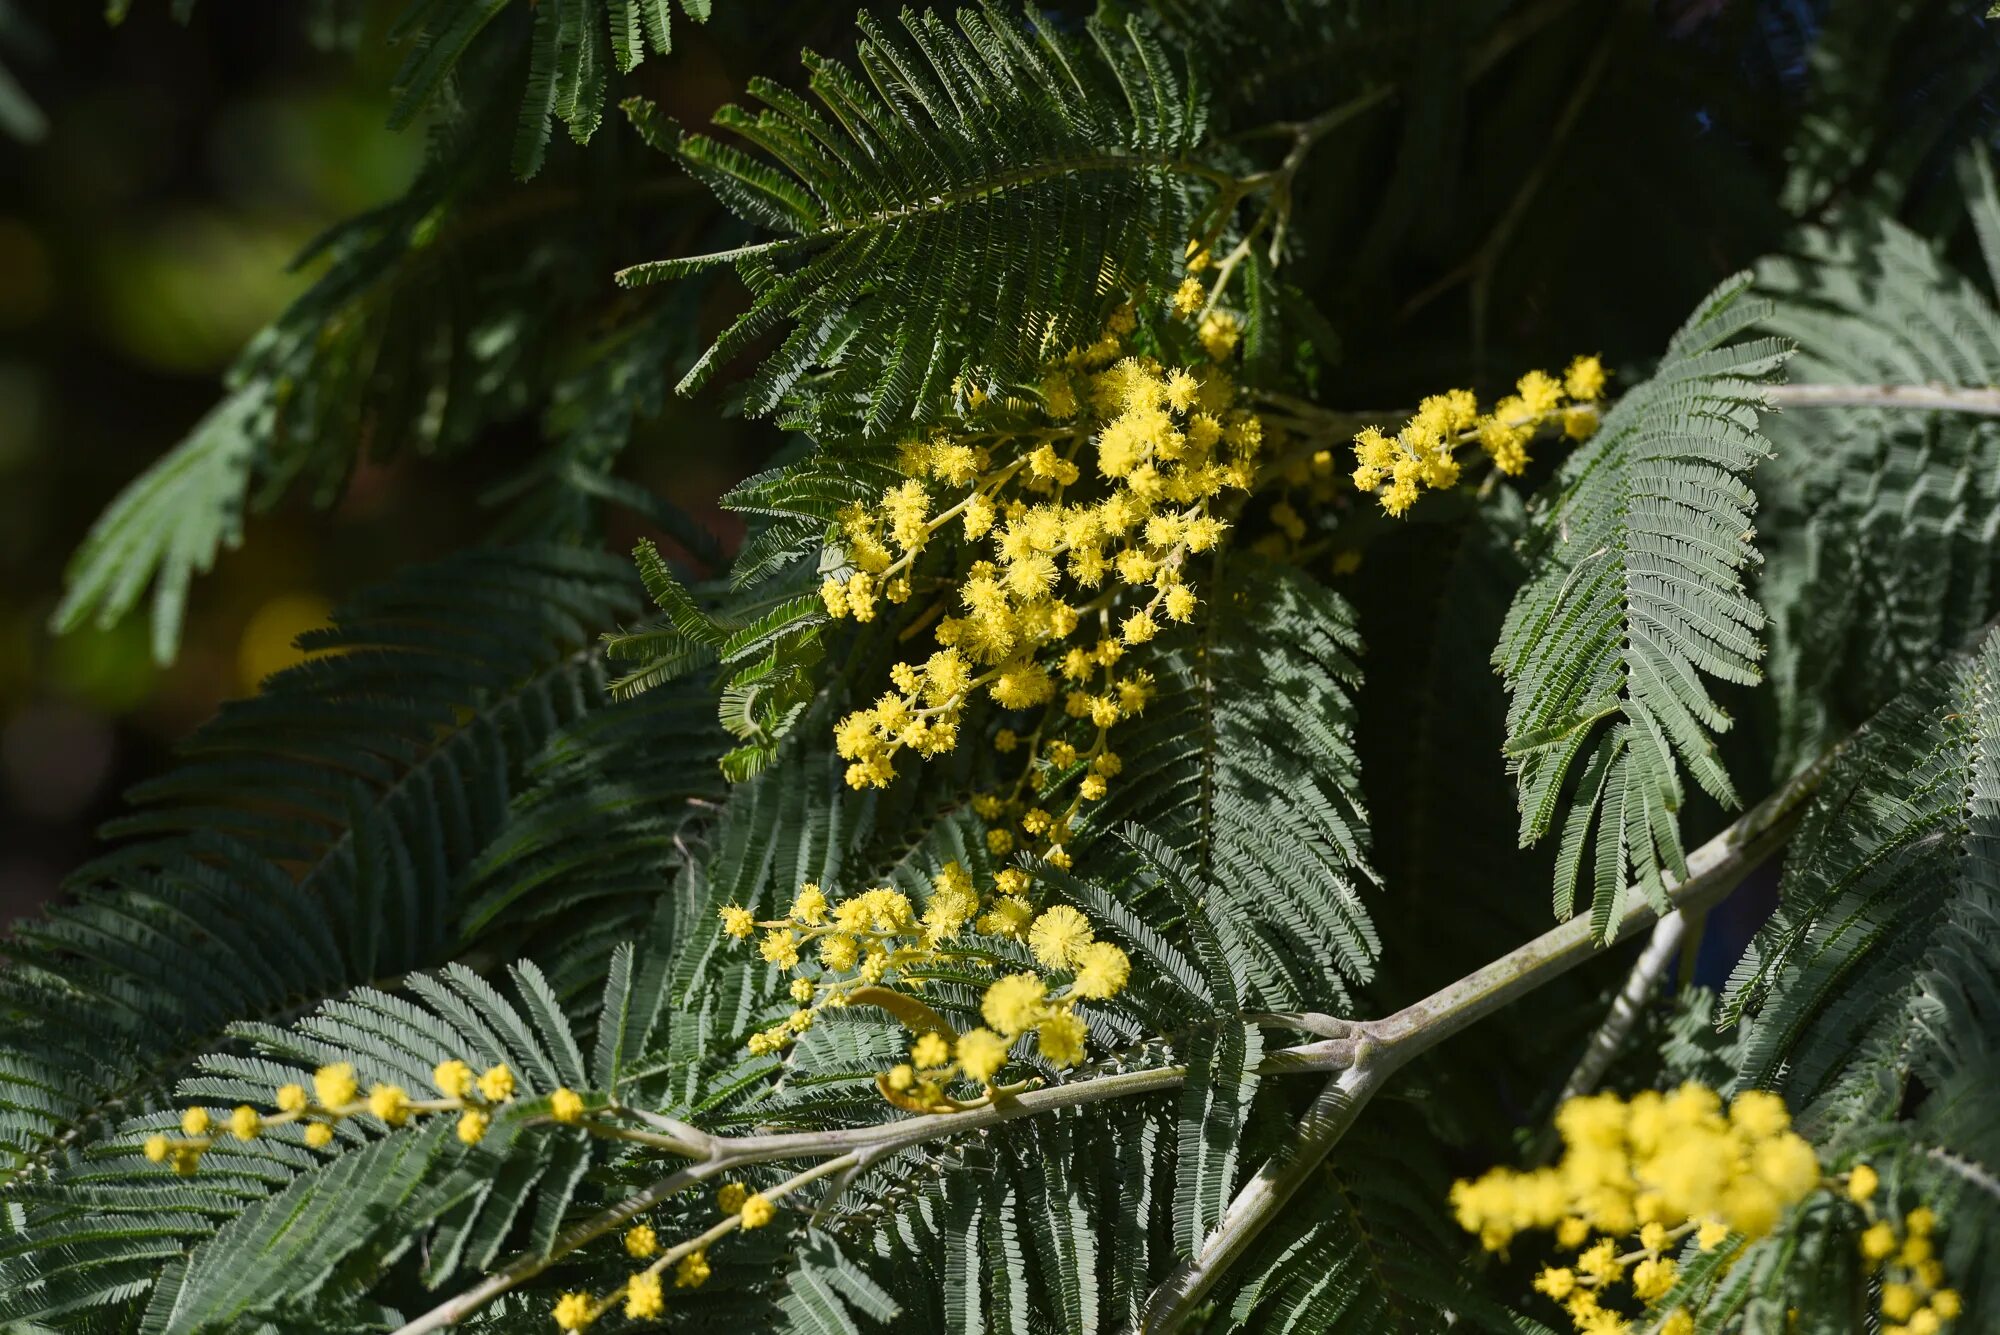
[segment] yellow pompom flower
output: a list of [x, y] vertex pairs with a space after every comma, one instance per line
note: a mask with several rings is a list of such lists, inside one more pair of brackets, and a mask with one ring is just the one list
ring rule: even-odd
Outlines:
[[181, 1127], [184, 1135], [191, 1137], [200, 1137], [208, 1134], [211, 1128], [211, 1116], [206, 1108], [194, 1107], [184, 1111], [181, 1120]]
[[1571, 398], [1583, 401], [1593, 401], [1602, 396], [1606, 385], [1607, 376], [1599, 358], [1593, 355], [1576, 357], [1569, 365], [1565, 374], [1564, 389]]
[[353, 1102], [359, 1093], [358, 1079], [351, 1064], [343, 1062], [320, 1067], [313, 1077], [315, 1098], [319, 1106], [330, 1109], [344, 1106]]
[[481, 1098], [490, 1103], [504, 1102], [512, 1098], [515, 1090], [515, 1078], [510, 1068], [503, 1062], [490, 1068], [478, 1078], [477, 1085]]
[[595, 1318], [594, 1304], [587, 1293], [566, 1293], [559, 1298], [553, 1310], [553, 1317], [559, 1329], [565, 1331], [579, 1331], [588, 1327]]
[[738, 1214], [749, 1194], [746, 1187], [737, 1182], [730, 1182], [725, 1184], [718, 1190], [716, 1199], [718, 1207], [725, 1214]]
[[369, 1112], [391, 1127], [399, 1127], [407, 1123], [410, 1113], [408, 1094], [398, 1086], [378, 1083], [371, 1088], [367, 1103]]
[[490, 1127], [490, 1118], [486, 1112], [476, 1108], [464, 1110], [458, 1120], [456, 1127], [456, 1136], [462, 1142], [469, 1145], [480, 1143]]
[[303, 1111], [309, 1104], [309, 1098], [303, 1086], [296, 1083], [289, 1083], [277, 1088], [275, 1095], [275, 1104], [282, 1112], [295, 1113]]
[[1080, 952], [1094, 940], [1094, 932], [1087, 918], [1076, 909], [1068, 905], [1057, 905], [1045, 911], [1035, 919], [1029, 931], [1029, 946], [1036, 959], [1048, 968], [1059, 969], [1068, 967], [1080, 958]]
[[582, 1120], [585, 1110], [584, 1101], [576, 1092], [565, 1086], [557, 1088], [550, 1097], [550, 1115], [555, 1122], [566, 1125], [574, 1125]]
[[1083, 1059], [1086, 1030], [1083, 1020], [1068, 1011], [1051, 1014], [1039, 1024], [1036, 1030], [1039, 1049], [1044, 1058], [1059, 1068], [1075, 1065]]
[[332, 1126], [324, 1122], [312, 1122], [305, 1127], [304, 1138], [307, 1147], [318, 1149], [326, 1148], [334, 1140], [334, 1132]]
[[1887, 1283], [1882, 1286], [1879, 1303], [1882, 1315], [1892, 1320], [1899, 1321], [1907, 1320], [1919, 1305], [1914, 1287], [1901, 1283]]
[[987, 1024], [1003, 1036], [1010, 1038], [1034, 1026], [1043, 1014], [1047, 988], [1041, 978], [1031, 973], [1018, 973], [1001, 978], [989, 987], [982, 1001], [982, 1015]]
[[1005, 1062], [1010, 1045], [1005, 1039], [985, 1028], [975, 1028], [960, 1036], [956, 1045], [959, 1068], [968, 1078], [988, 1084]]
[[734, 938], [741, 939], [749, 937], [754, 932], [756, 924], [754, 915], [750, 910], [734, 905], [722, 907], [718, 913], [725, 933]]
[[682, 1257], [675, 1265], [675, 1285], [679, 1288], [696, 1288], [708, 1279], [712, 1273], [705, 1249], [698, 1249]]
[[163, 1134], [154, 1134], [147, 1138], [143, 1146], [143, 1155], [152, 1163], [164, 1163], [172, 1153], [169, 1138]]
[[624, 1313], [630, 1319], [649, 1319], [659, 1317], [664, 1310], [663, 1283], [658, 1275], [650, 1272], [638, 1272], [627, 1281]]
[[1873, 1167], [1865, 1163], [1856, 1166], [1850, 1173], [1846, 1190], [1849, 1198], [1858, 1203], [1864, 1203], [1873, 1197], [1879, 1186], [1879, 1176]]
[[626, 1252], [635, 1259], [648, 1259], [659, 1251], [657, 1233], [650, 1225], [642, 1223], [629, 1230], [624, 1236], [623, 1242]]
[[475, 1079], [472, 1071], [463, 1060], [453, 1059], [438, 1064], [433, 1068], [432, 1076], [434, 1087], [447, 1097], [461, 1099], [468, 1097], [474, 1089]]
[[768, 1198], [760, 1193], [754, 1193], [746, 1198], [738, 1212], [744, 1229], [753, 1229], [762, 1227], [770, 1223], [775, 1216], [775, 1208]]
[[257, 1137], [262, 1128], [263, 1119], [258, 1110], [248, 1105], [240, 1105], [231, 1113], [230, 1124], [230, 1132], [238, 1141], [248, 1141]]
[[951, 1060], [952, 1043], [942, 1034], [932, 1031], [921, 1035], [911, 1049], [911, 1059], [914, 1066], [921, 1068], [937, 1068], [945, 1065]]
[[1072, 990], [1076, 996], [1088, 999], [1107, 999], [1117, 994], [1125, 986], [1130, 974], [1130, 960], [1121, 948], [1109, 942], [1091, 942], [1075, 954], [1075, 973]]
[[1885, 1222], [1876, 1222], [1862, 1233], [1859, 1244], [1862, 1256], [1872, 1262], [1880, 1262], [1896, 1252], [1897, 1240], [1893, 1227]]

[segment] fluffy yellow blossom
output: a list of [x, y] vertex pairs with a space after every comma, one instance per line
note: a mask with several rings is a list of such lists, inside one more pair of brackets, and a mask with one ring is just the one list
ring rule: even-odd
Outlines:
[[433, 1084], [445, 1097], [462, 1099], [471, 1096], [475, 1085], [474, 1075], [468, 1065], [462, 1060], [452, 1059], [434, 1066], [432, 1076]]
[[1005, 1062], [1010, 1045], [1005, 1039], [985, 1028], [974, 1028], [961, 1035], [956, 1044], [957, 1059], [960, 1069], [968, 1078], [982, 1082], [989, 1082]]
[[557, 1327], [564, 1331], [579, 1331], [588, 1327], [596, 1317], [594, 1305], [588, 1294], [572, 1292], [562, 1295], [555, 1305], [553, 1314]]
[[1038, 1048], [1044, 1058], [1059, 1068], [1075, 1065], [1082, 1060], [1087, 1029], [1083, 1021], [1072, 1012], [1064, 1010], [1049, 1015], [1036, 1026]]
[[466, 1144], [477, 1144], [483, 1139], [490, 1126], [489, 1115], [480, 1109], [466, 1109], [461, 1113], [456, 1126], [457, 1139]]
[[490, 1103], [501, 1103], [512, 1098], [515, 1088], [515, 1079], [511, 1070], [504, 1062], [490, 1068], [478, 1078], [477, 1085], [481, 1098]]
[[[333, 1126], [323, 1122], [314, 1122], [307, 1125], [304, 1134], [304, 1140], [308, 1147], [318, 1149], [325, 1148], [330, 1145], [334, 1138]], [[460, 1124], [460, 1140], [467, 1139], [463, 1122]]]
[[647, 1259], [657, 1254], [659, 1247], [656, 1231], [649, 1225], [641, 1223], [624, 1234], [624, 1246], [628, 1255], [636, 1259]]
[[754, 914], [750, 910], [734, 905], [722, 907], [719, 915], [725, 932], [732, 937], [740, 939], [748, 938], [754, 932], [756, 925]]
[[933, 1031], [921, 1035], [911, 1049], [911, 1061], [917, 1068], [932, 1068], [944, 1066], [952, 1059], [952, 1044], [944, 1035]]
[[1846, 1193], [1850, 1199], [1858, 1203], [1865, 1203], [1874, 1196], [1879, 1186], [1879, 1176], [1872, 1167], [1864, 1163], [1856, 1166], [1849, 1175]]
[[207, 1108], [193, 1107], [184, 1111], [181, 1120], [181, 1126], [183, 1134], [190, 1137], [198, 1137], [206, 1135], [211, 1129], [212, 1120]]
[[1107, 999], [1121, 991], [1130, 977], [1130, 960], [1122, 949], [1110, 942], [1093, 942], [1082, 947], [1074, 956], [1075, 973], [1072, 988], [1075, 995], [1088, 999]]
[[410, 1102], [407, 1092], [397, 1085], [378, 1083], [371, 1088], [367, 1102], [369, 1112], [391, 1127], [403, 1126], [410, 1117]]
[[697, 1288], [708, 1279], [712, 1273], [705, 1249], [698, 1249], [680, 1258], [675, 1267], [675, 1287], [680, 1288]]
[[[1501, 472], [1511, 475], [1522, 473], [1529, 461], [1526, 446], [1543, 426], [1555, 422], [1570, 439], [1584, 439], [1595, 431], [1601, 416], [1597, 403], [1604, 389], [1604, 371], [1595, 357], [1578, 357], [1561, 380], [1537, 370], [1520, 377], [1515, 393], [1501, 398], [1488, 413], [1481, 414], [1474, 394], [1462, 389], [1428, 397], [1394, 437], [1371, 425], [1353, 437], [1355, 465], [1350, 477], [1359, 491], [1374, 493], [1386, 512], [1395, 517], [1408, 511], [1423, 489], [1448, 489], [1457, 483], [1463, 469], [1455, 454], [1462, 445], [1477, 443]], [[1287, 524], [1274, 508], [1274, 518], [1298, 540], [1303, 524]]]
[[768, 1198], [760, 1193], [748, 1195], [738, 1212], [744, 1229], [753, 1229], [762, 1227], [770, 1223], [775, 1216], [775, 1208]]
[[1573, 399], [1588, 402], [1600, 398], [1604, 392], [1607, 376], [1599, 358], [1593, 355], [1580, 355], [1571, 362], [1565, 373], [1564, 391]]
[[297, 1113], [303, 1111], [309, 1104], [309, 1097], [304, 1087], [296, 1083], [289, 1083], [277, 1088], [275, 1095], [275, 1104], [282, 1112]]
[[[1811, 1147], [1793, 1131], [1784, 1101], [1770, 1091], [1744, 1091], [1727, 1104], [1711, 1089], [1689, 1083], [1667, 1093], [1645, 1091], [1628, 1100], [1609, 1093], [1569, 1099], [1555, 1115], [1565, 1151], [1557, 1164], [1524, 1173], [1503, 1168], [1453, 1186], [1452, 1204], [1459, 1221], [1490, 1249], [1505, 1248], [1522, 1230], [1555, 1229], [1560, 1246], [1580, 1249], [1572, 1266], [1544, 1268], [1535, 1289], [1562, 1303], [1579, 1332], [1633, 1329], [1609, 1299], [1621, 1283], [1640, 1304], [1654, 1304], [1676, 1289], [1680, 1268], [1668, 1249], [1690, 1235], [1703, 1252], [1713, 1252], [1735, 1235], [1749, 1242], [1775, 1231], [1789, 1209], [1822, 1188], [1845, 1197], [1872, 1218], [1880, 1177], [1865, 1164], [1829, 1184]], [[1870, 1265], [1884, 1269], [1880, 1302], [1887, 1335], [1905, 1335], [1944, 1319], [1957, 1297], [1947, 1290], [1928, 1235], [1936, 1226], [1935, 1214], [1921, 1207], [1904, 1217], [1904, 1236], [1889, 1219], [1875, 1219], [1858, 1237], [1858, 1249]], [[1692, 1314], [1676, 1308], [1645, 1329], [1692, 1331]], [[1523, 380], [1523, 395], [1548, 389]]]
[[359, 1086], [353, 1065], [343, 1062], [320, 1067], [313, 1077], [315, 1101], [322, 1108], [342, 1107], [353, 1102], [358, 1095]]
[[558, 1124], [575, 1125], [583, 1119], [585, 1108], [583, 1098], [567, 1087], [559, 1087], [550, 1095], [550, 1116]]
[[1038, 961], [1052, 969], [1066, 969], [1079, 960], [1081, 951], [1094, 940], [1094, 930], [1082, 913], [1069, 905], [1057, 905], [1038, 915], [1030, 929], [1028, 939], [1030, 949]]
[[1173, 295], [1171, 304], [1175, 313], [1185, 318], [1190, 318], [1200, 311], [1207, 298], [1206, 286], [1197, 278], [1191, 275], [1183, 279]]
[[747, 1189], [742, 1183], [730, 1182], [719, 1188], [716, 1199], [718, 1208], [725, 1214], [735, 1214], [740, 1212], [749, 1194]]
[[982, 1001], [981, 1013], [987, 1024], [1003, 1036], [1011, 1038], [1034, 1026], [1045, 1013], [1046, 985], [1040, 977], [1031, 973], [1018, 973], [1001, 978], [988, 988]]
[[664, 1311], [663, 1284], [658, 1274], [648, 1272], [638, 1272], [627, 1281], [624, 1313], [630, 1319], [649, 1319], [659, 1317]]

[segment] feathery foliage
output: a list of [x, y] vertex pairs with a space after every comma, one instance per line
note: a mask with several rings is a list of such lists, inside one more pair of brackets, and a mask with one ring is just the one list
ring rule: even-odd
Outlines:
[[[1409, 1333], [1619, 1328], [1659, 1335], [2000, 1331], [2000, 910], [1988, 826], [2000, 809], [2000, 631], [1966, 647], [1994, 613], [2000, 315], [1972, 263], [2000, 284], [2000, 202], [1984, 138], [2000, 50], [1965, 0], [1627, 8], [1486, 0], [1082, 3], [832, 16], [820, 5], [724, 7], [699, 57], [749, 82], [704, 136], [670, 120], [704, 109], [665, 0], [414, 0], [393, 9], [392, 124], [426, 123], [432, 148], [406, 193], [322, 237], [307, 290], [242, 353], [213, 412], [109, 507], [75, 558], [55, 623], [116, 622], [151, 594], [155, 657], [175, 652], [192, 582], [287, 495], [331, 506], [358, 465], [536, 447], [482, 492], [491, 544], [401, 572], [302, 641], [308, 656], [194, 734], [174, 768], [138, 787], [62, 904], [9, 930], [0, 1007], [0, 1328], [81, 1335], [598, 1330]], [[640, 482], [754, 452], [720, 502], [743, 531], [733, 550]], [[1684, 904], [1690, 968], [1606, 948], [1627, 925]], [[1789, 839], [1777, 910], [1751, 933], [1752, 862]], [[1449, 1180], [1560, 1134], [1563, 1168]], [[1491, 406], [1489, 369], [1583, 350]], [[1691, 860], [1705, 796], [1752, 812]], [[1601, 1244], [1533, 1250], [1572, 1213]], [[670, 393], [723, 386], [734, 426]], [[634, 443], [686, 456], [627, 472]], [[1555, 879], [1557, 926], [1523, 895]]]
[[[1805, 407], [1774, 415], [1765, 426], [1776, 446], [1776, 465], [1759, 485], [1777, 520], [1762, 595], [1772, 610], [1772, 671], [1782, 685], [1784, 744], [1776, 763], [1788, 770], [1867, 718], [1981, 625], [1996, 608], [1996, 534], [2000, 534], [2000, 424], [1987, 417], [1865, 405], [1836, 411]], [[1862, 214], [1839, 229], [1808, 229], [1786, 253], [1759, 264], [1757, 288], [1773, 302], [1767, 327], [1798, 345], [1792, 373], [1798, 382], [1986, 386], [2000, 379], [2000, 318], [1988, 294], [1946, 266], [1931, 243], [1890, 218]], [[1976, 220], [1984, 237], [2000, 215], [1984, 153], [1967, 159]]]
[[[1083, 43], [1040, 21], [1028, 32], [994, 9], [959, 11], [957, 33], [935, 14], [905, 15], [905, 39], [862, 17], [858, 65], [807, 55], [808, 88], [821, 107], [768, 80], [751, 84], [764, 110], [722, 109], [716, 123], [762, 150], [769, 162], [699, 133], [681, 136], [676, 157], [741, 217], [783, 236], [718, 253], [633, 266], [620, 275], [630, 285], [677, 277], [730, 262], [754, 295], [751, 305], [692, 368], [680, 388], [691, 391], [765, 335], [789, 324], [790, 331], [745, 387], [748, 408], [766, 413], [808, 392], [830, 420], [854, 419], [878, 433], [934, 407], [962, 376], [1003, 386], [1027, 378], [1046, 357], [1086, 341], [1123, 295], [1160, 285], [1172, 276], [1204, 193], [1226, 177], [1200, 157], [1207, 121], [1204, 102], [1140, 23], [1092, 23]], [[1037, 220], [1054, 214], [1069, 219], [1059, 248], [1037, 244]]]
[[1574, 912], [1576, 886], [1589, 866], [1593, 929], [1608, 938], [1624, 909], [1629, 876], [1664, 912], [1666, 875], [1687, 875], [1677, 815], [1684, 799], [1683, 768], [1717, 801], [1735, 803], [1735, 791], [1716, 754], [1714, 735], [1730, 724], [1704, 678], [1747, 683], [1757, 680], [1762, 613], [1743, 585], [1742, 570], [1753, 558], [1749, 472], [1768, 449], [1756, 428], [1763, 383], [1784, 362], [1785, 346], [1771, 338], [1734, 341], [1769, 314], [1764, 303], [1744, 298], [1750, 276], [1741, 274], [1710, 295], [1675, 336], [1653, 377], [1622, 399], [1596, 435], [1565, 463], [1534, 517], [1530, 572], [1513, 605], [1493, 657], [1511, 692], [1506, 754], [1519, 782], [1522, 842], [1539, 841], [1562, 817], [1554, 902], [1558, 918]]
[[134, 811], [106, 829], [120, 844], [75, 875], [77, 903], [15, 930], [3, 995], [15, 1020], [0, 1073], [0, 1128], [10, 1180], [47, 1171], [111, 1118], [149, 1105], [182, 1066], [235, 1021], [282, 1015], [347, 987], [438, 961], [460, 946], [456, 881], [509, 826], [511, 795], [525, 767], [561, 729], [602, 705], [603, 667], [589, 647], [592, 631], [631, 602], [632, 584], [618, 562], [564, 548], [465, 553], [348, 603], [330, 627], [307, 637], [318, 656], [273, 678], [258, 696], [233, 704], [187, 744], [183, 765], [133, 792]]

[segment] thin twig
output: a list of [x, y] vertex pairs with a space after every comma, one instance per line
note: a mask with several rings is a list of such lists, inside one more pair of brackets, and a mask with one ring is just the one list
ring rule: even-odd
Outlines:
[[2000, 388], [1963, 388], [1940, 383], [1920, 384], [1832, 384], [1792, 383], [1769, 387], [1766, 391], [1767, 400], [1776, 407], [1832, 408], [1853, 407], [1949, 411], [1980, 415], [2000, 416]]

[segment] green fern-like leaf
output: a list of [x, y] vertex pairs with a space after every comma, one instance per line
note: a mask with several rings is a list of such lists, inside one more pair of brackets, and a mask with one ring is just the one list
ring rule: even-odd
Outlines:
[[1991, 858], [2000, 788], [2000, 639], [1989, 635], [1976, 655], [1938, 670], [1893, 702], [1839, 761], [1807, 816], [1787, 862], [1780, 906], [1738, 966], [1724, 1016], [1749, 1025], [1738, 1076], [1745, 1084], [1778, 1087], [1826, 1129], [1892, 1117], [1925, 1047], [1938, 995], [1960, 989], [2000, 943], [2000, 877]]
[[1182, 253], [1202, 192], [1222, 177], [1198, 156], [1207, 124], [1204, 102], [1137, 23], [1092, 24], [1084, 45], [1038, 21], [1028, 31], [991, 9], [961, 11], [955, 32], [934, 14], [906, 15], [902, 40], [864, 17], [857, 71], [839, 62], [807, 55], [808, 85], [818, 107], [770, 81], [752, 83], [764, 111], [724, 108], [716, 122], [763, 151], [759, 157], [701, 135], [683, 135], [675, 151], [684, 165], [747, 221], [786, 235], [715, 254], [638, 265], [620, 275], [629, 284], [676, 277], [731, 262], [754, 293], [752, 305], [689, 372], [682, 389], [697, 388], [724, 362], [783, 325], [791, 331], [747, 385], [749, 407], [772, 411], [817, 371], [829, 372], [818, 393], [857, 400], [867, 429], [884, 432], [934, 402], [964, 373], [1006, 382], [1029, 376], [1043, 358], [1094, 337], [1114, 302], [1165, 281]]
[[1351, 734], [1359, 643], [1346, 602], [1303, 574], [1246, 558], [1232, 558], [1214, 583], [1205, 617], [1191, 641], [1174, 647], [1158, 668], [1162, 696], [1115, 738], [1124, 766], [1121, 782], [1091, 819], [1096, 830], [1134, 821], [1166, 844], [1219, 899], [1219, 930], [1230, 966], [1245, 982], [1232, 990], [1248, 1007], [1342, 1009], [1350, 1004], [1351, 989], [1369, 978], [1380, 947], [1362, 894], [1371, 883], [1366, 815]]
[[1566, 462], [1535, 516], [1530, 577], [1515, 598], [1493, 656], [1511, 694], [1506, 755], [1519, 783], [1522, 843], [1538, 841], [1563, 817], [1554, 898], [1558, 917], [1570, 915], [1583, 867], [1591, 867], [1593, 923], [1602, 935], [1617, 921], [1631, 880], [1664, 908], [1666, 875], [1687, 873], [1676, 815], [1683, 799], [1682, 768], [1718, 801], [1735, 802], [1734, 789], [1716, 756], [1713, 735], [1730, 724], [1705, 679], [1756, 681], [1762, 613], [1743, 585], [1742, 571], [1753, 559], [1749, 473], [1768, 450], [1756, 427], [1763, 382], [1784, 362], [1785, 345], [1771, 338], [1732, 341], [1770, 314], [1768, 305], [1745, 298], [1747, 273], [1717, 288], [1675, 336], [1653, 377], [1623, 398], [1594, 437]]
[[[1873, 714], [1982, 624], [2000, 604], [2000, 423], [1973, 415], [1880, 407], [1802, 408], [1775, 415], [1765, 425], [1777, 449], [1775, 465], [1758, 483], [1774, 537], [1760, 593], [1772, 612], [1772, 674], [1783, 733], [1773, 769], [1787, 773]], [[1945, 265], [1929, 242], [1892, 221], [1863, 215], [1801, 233], [1784, 252], [1759, 262], [1757, 287], [1773, 303], [1766, 327], [1799, 345], [1791, 373], [1805, 383], [1987, 386], [2000, 380], [2000, 316], [1987, 293]], [[1990, 197], [1975, 205], [1975, 216], [1993, 217]]]
[[524, 767], [560, 729], [602, 705], [605, 673], [591, 645], [595, 632], [634, 601], [624, 563], [571, 549], [532, 548], [477, 552], [408, 572], [394, 583], [350, 601], [331, 627], [306, 637], [318, 656], [273, 678], [256, 697], [234, 703], [187, 744], [185, 764], [133, 791], [136, 810], [107, 829], [123, 843], [77, 874], [77, 903], [17, 927], [8, 949], [14, 965], [0, 982], [10, 1020], [0, 1068], [0, 1177], [18, 1183], [63, 1160], [111, 1119], [148, 1105], [182, 1065], [216, 1042], [229, 1022], [289, 1014], [304, 1000], [443, 959], [459, 946], [456, 880], [508, 826], [512, 793]]
[[124, 489], [98, 519], [70, 561], [63, 598], [50, 619], [56, 633], [66, 633], [92, 621], [101, 627], [118, 623], [152, 585], [152, 649], [156, 662], [169, 663], [177, 650], [189, 587], [195, 574], [208, 571], [220, 551], [240, 543], [247, 488], [272, 411], [267, 385], [260, 383], [230, 394], [198, 424], [185, 440]]

